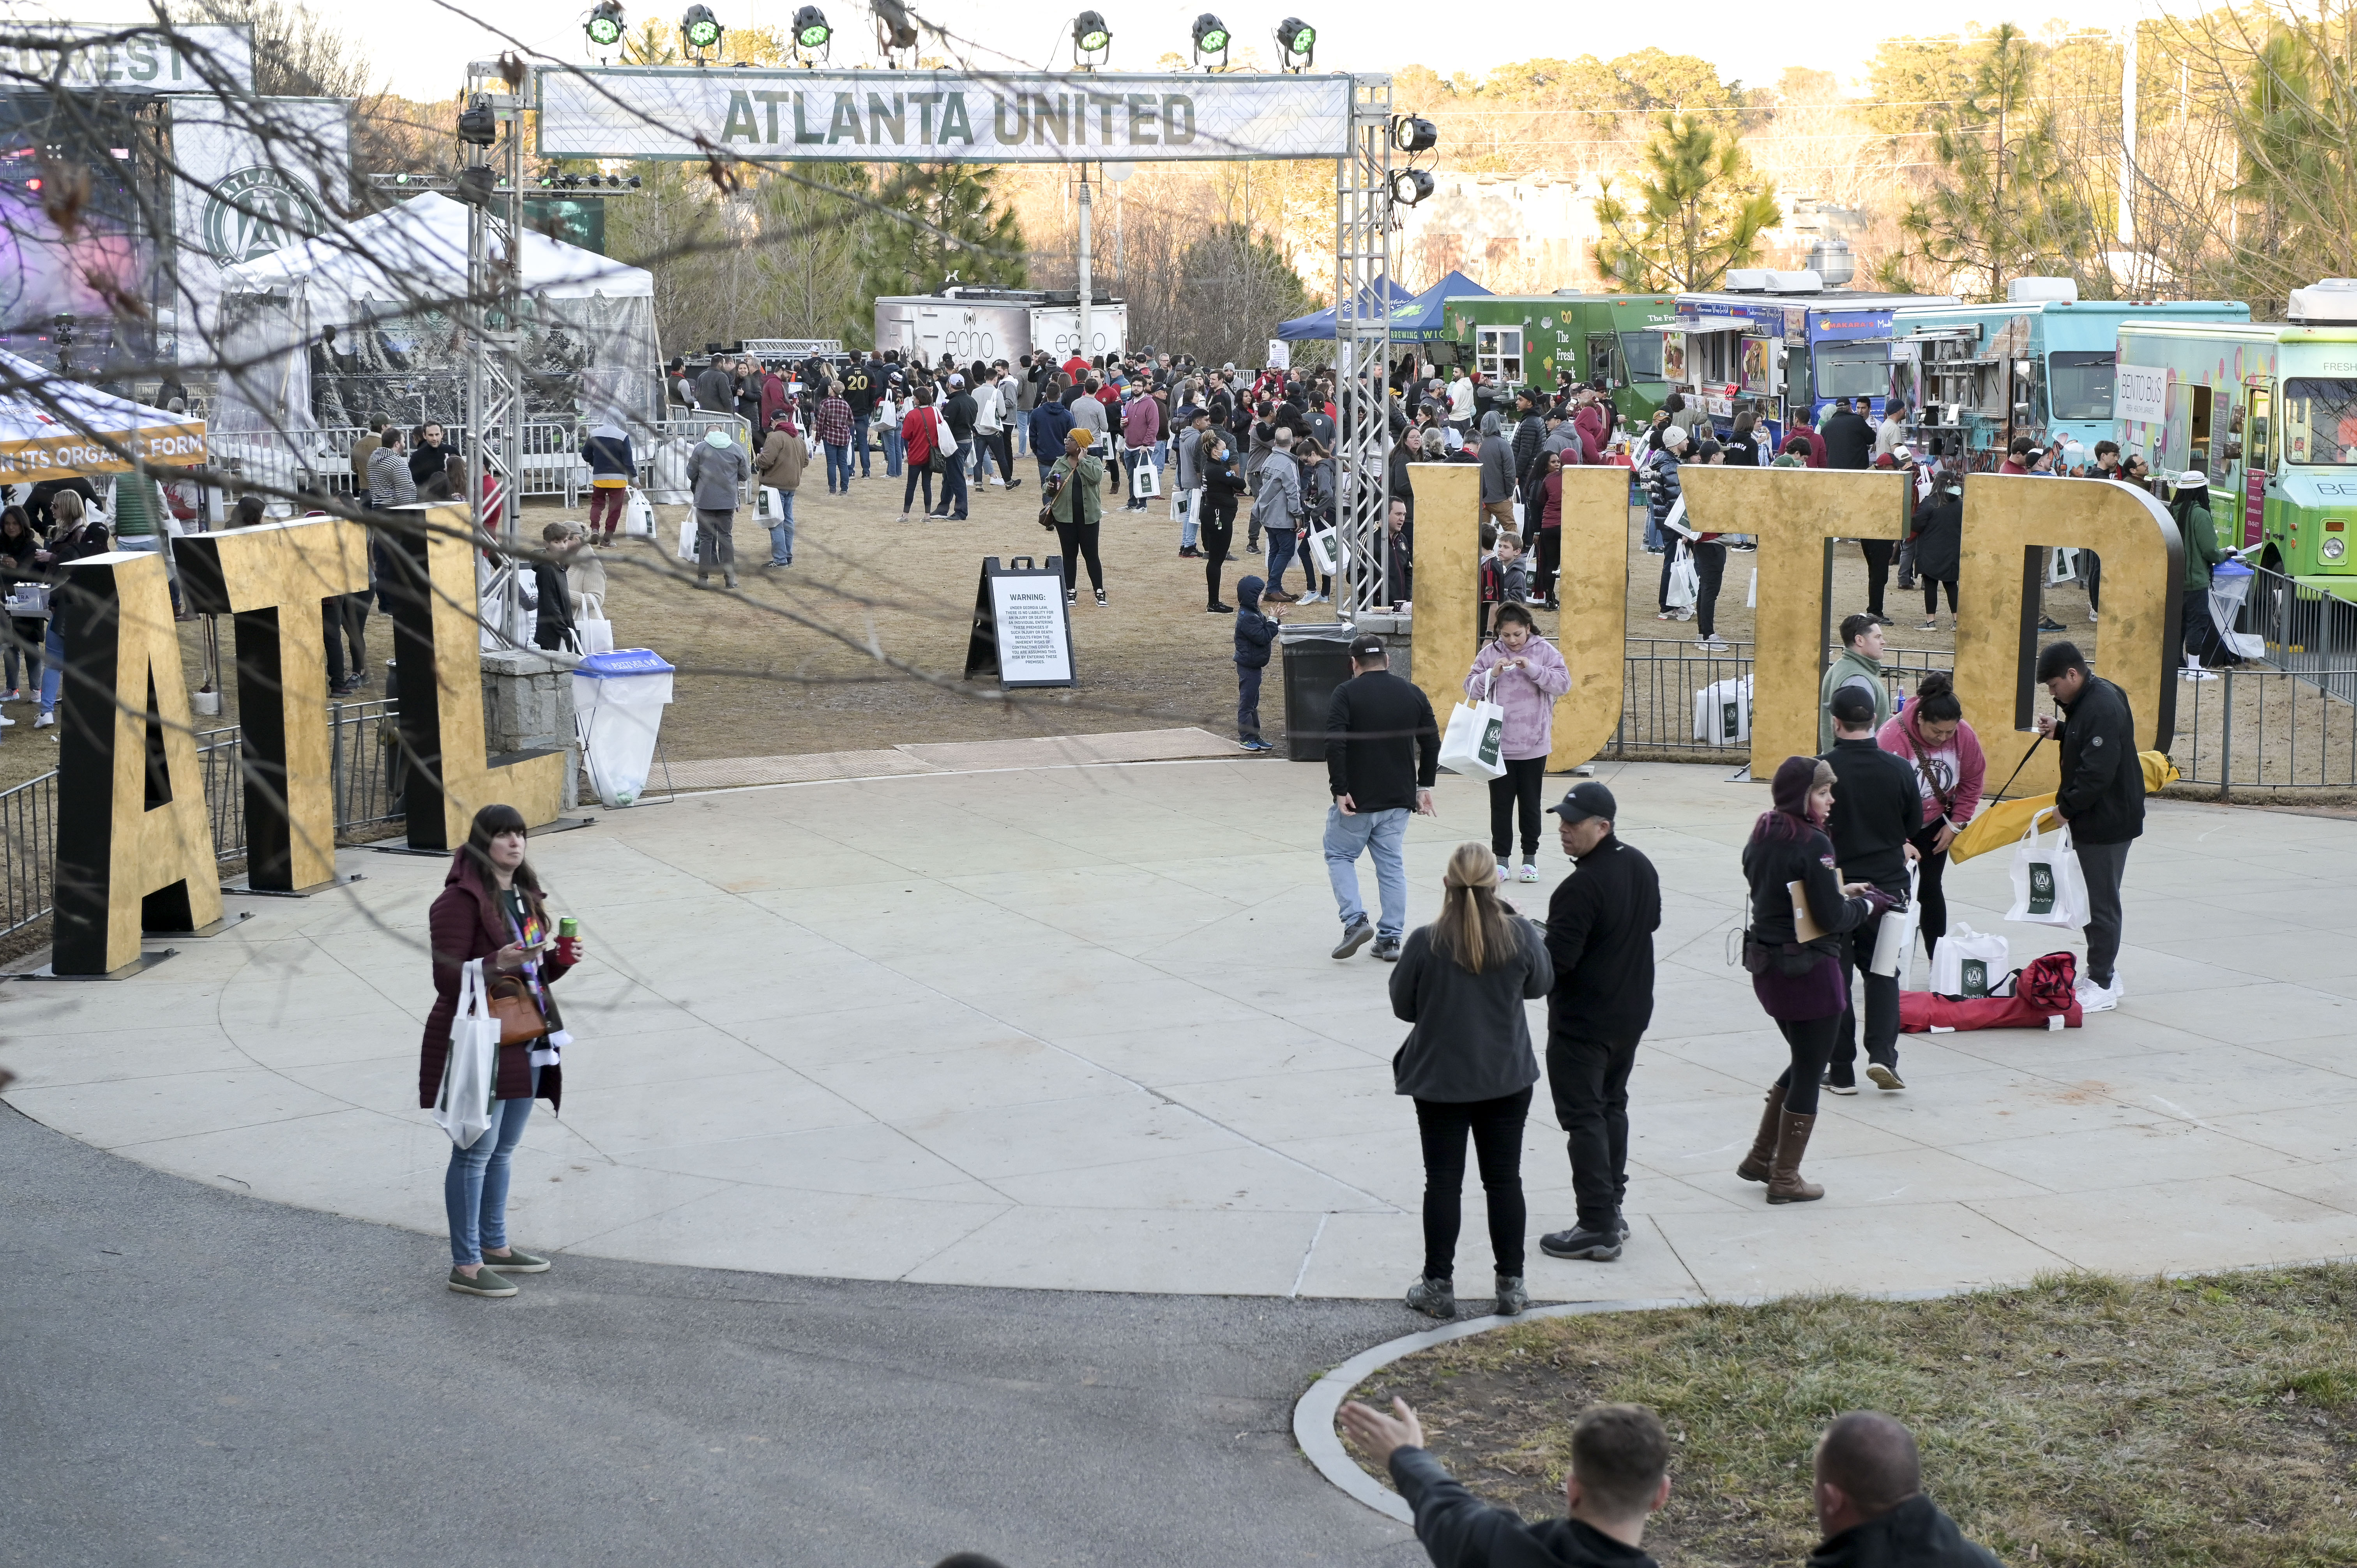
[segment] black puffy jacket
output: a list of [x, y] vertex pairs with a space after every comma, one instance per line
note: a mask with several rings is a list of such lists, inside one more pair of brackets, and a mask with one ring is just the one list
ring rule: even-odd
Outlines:
[[2057, 728], [2061, 784], [2056, 801], [2075, 843], [2095, 844], [2128, 842], [2141, 835], [2144, 820], [2144, 775], [2136, 749], [2133, 714], [2126, 696], [2115, 683], [2089, 674], [2073, 702], [2062, 705], [2063, 717]]

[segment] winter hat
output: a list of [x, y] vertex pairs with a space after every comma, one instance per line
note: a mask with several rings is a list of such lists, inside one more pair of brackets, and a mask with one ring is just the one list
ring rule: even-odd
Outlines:
[[1819, 757], [1803, 756], [1789, 757], [1778, 768], [1771, 782], [1771, 797], [1776, 810], [1808, 821], [1808, 798], [1820, 784], [1834, 782], [1835, 776], [1831, 766]]
[[708, 446], [717, 449], [726, 449], [733, 446], [732, 438], [725, 428], [715, 427], [707, 431], [705, 441]]

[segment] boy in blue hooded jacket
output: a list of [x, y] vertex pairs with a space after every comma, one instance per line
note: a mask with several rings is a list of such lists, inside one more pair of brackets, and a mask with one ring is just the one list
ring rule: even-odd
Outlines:
[[1270, 660], [1272, 646], [1279, 629], [1279, 618], [1263, 613], [1259, 604], [1265, 580], [1249, 575], [1237, 582], [1238, 605], [1233, 642], [1239, 685], [1237, 720], [1240, 740], [1245, 751], [1257, 753], [1275, 749], [1261, 736], [1258, 706], [1263, 673]]

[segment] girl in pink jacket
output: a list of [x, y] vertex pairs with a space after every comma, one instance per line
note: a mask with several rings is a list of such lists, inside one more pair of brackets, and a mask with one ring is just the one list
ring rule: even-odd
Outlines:
[[1496, 635], [1477, 658], [1464, 687], [1477, 700], [1486, 693], [1504, 710], [1501, 756], [1507, 772], [1491, 781], [1492, 846], [1503, 879], [1510, 861], [1516, 802], [1521, 806], [1522, 883], [1535, 883], [1545, 762], [1552, 749], [1552, 717], [1555, 702], [1569, 690], [1570, 675], [1559, 652], [1538, 636], [1528, 607], [1510, 601], [1495, 610]]

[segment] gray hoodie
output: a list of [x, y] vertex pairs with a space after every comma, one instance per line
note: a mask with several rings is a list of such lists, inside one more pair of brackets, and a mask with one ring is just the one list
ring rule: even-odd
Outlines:
[[726, 448], [715, 447], [706, 441], [699, 441], [686, 466], [695, 510], [731, 512], [737, 507], [743, 486], [750, 472], [749, 461], [742, 448], [733, 443]]

